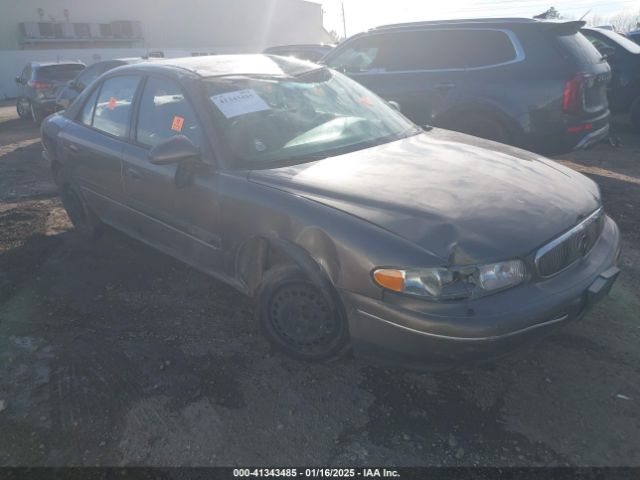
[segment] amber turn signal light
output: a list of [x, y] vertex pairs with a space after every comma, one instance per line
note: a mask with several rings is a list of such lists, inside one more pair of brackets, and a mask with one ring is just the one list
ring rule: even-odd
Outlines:
[[402, 292], [404, 288], [404, 272], [398, 270], [384, 269], [374, 271], [374, 278], [377, 283], [384, 288], [397, 292]]

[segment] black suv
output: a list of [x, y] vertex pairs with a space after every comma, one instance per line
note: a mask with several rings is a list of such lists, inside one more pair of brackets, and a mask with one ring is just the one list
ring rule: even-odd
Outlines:
[[350, 38], [325, 57], [322, 61], [331, 67], [347, 74], [387, 100], [398, 103], [403, 113], [417, 123], [434, 125], [455, 130], [548, 154], [556, 154], [586, 147], [606, 137], [609, 129], [609, 113], [606, 90], [611, 77], [610, 67], [602, 56], [580, 32], [583, 22], [555, 22], [526, 19], [477, 19], [439, 21], [383, 26]]
[[630, 114], [631, 121], [636, 129], [640, 131], [640, 46], [627, 38], [613, 31], [599, 28], [583, 28], [582, 32], [609, 62], [613, 73], [613, 79], [609, 87], [609, 99], [611, 110], [614, 114]]

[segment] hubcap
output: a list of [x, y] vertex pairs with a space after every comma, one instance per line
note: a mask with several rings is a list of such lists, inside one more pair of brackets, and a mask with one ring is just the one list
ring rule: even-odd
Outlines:
[[331, 344], [338, 334], [339, 324], [326, 300], [321, 293], [311, 286], [303, 284], [282, 287], [273, 297], [270, 307], [270, 320], [274, 329], [282, 340], [292, 348], [302, 353], [310, 354]]
[[18, 109], [21, 116], [25, 116], [28, 113], [28, 109], [29, 107], [26, 101], [27, 100], [21, 99], [18, 103]]

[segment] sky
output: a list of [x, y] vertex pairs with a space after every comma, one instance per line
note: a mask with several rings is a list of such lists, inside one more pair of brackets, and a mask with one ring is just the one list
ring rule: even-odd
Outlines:
[[[573, 18], [580, 18], [591, 9], [590, 15], [595, 14], [605, 17], [627, 10], [640, 11], [640, 0], [514, 0], [369, 0], [344, 0], [347, 25], [347, 37], [376, 26], [392, 23], [438, 19], [484, 17], [530, 17], [545, 11], [552, 5], [563, 15]], [[342, 34], [341, 0], [315, 0], [323, 4], [325, 24], [328, 30], [335, 30]]]

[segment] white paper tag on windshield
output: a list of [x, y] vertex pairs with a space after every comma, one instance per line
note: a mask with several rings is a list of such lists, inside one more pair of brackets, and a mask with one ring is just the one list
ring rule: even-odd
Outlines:
[[227, 118], [233, 118], [239, 116], [262, 111], [270, 110], [269, 106], [253, 89], [248, 89], [217, 95], [210, 97], [212, 101], [225, 116]]

